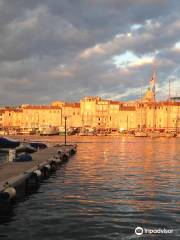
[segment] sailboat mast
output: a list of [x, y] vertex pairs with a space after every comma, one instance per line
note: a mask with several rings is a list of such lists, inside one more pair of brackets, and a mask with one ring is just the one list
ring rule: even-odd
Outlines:
[[171, 82], [170, 84], [170, 78], [169, 81], [169, 102], [171, 98], [171, 91], [170, 86]]
[[156, 102], [156, 88], [157, 74], [157, 70], [156, 59], [154, 59], [153, 66], [153, 74], [152, 78], [153, 82], [152, 81], [153, 87], [152, 85], [153, 94], [154, 102]]
[[156, 126], [156, 85], [157, 77], [156, 62], [156, 58], [154, 58], [153, 67], [153, 71], [152, 78], [150, 82], [151, 84], [151, 90], [153, 94], [153, 106], [154, 104], [153, 109], [153, 130], [155, 130]]
[[142, 131], [142, 81], [141, 83], [141, 95], [140, 108], [140, 131]]

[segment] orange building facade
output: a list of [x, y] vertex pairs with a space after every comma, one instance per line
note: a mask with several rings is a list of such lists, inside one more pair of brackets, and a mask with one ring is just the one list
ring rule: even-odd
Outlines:
[[180, 132], [180, 102], [176, 101], [152, 102], [146, 95], [144, 99], [140, 101], [131, 102], [123, 102], [108, 100], [104, 100], [99, 97], [86, 97], [80, 100], [80, 103], [68, 103], [56, 101], [48, 105], [23, 105], [17, 108], [7, 107], [0, 110], [0, 129], [41, 129], [50, 126], [59, 128], [64, 126], [64, 120], [67, 116], [67, 127], [95, 128], [98, 129], [114, 129], [122, 131], [125, 130], [135, 130], [140, 129], [149, 130], [153, 130], [157, 129], [164, 130], [176, 131]]

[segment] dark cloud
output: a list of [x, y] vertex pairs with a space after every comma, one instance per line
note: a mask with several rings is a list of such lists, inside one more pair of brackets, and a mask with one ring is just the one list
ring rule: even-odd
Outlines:
[[116, 66], [113, 60], [114, 56], [120, 56], [128, 51], [133, 53], [140, 59], [152, 55], [155, 49], [157, 53], [158, 79], [159, 87], [164, 85], [171, 77], [176, 84], [179, 78], [179, 72], [180, 50], [173, 45], [179, 41], [180, 23], [179, 13], [180, 7], [179, 1], [173, 0], [103, 0], [0, 0], [0, 96], [1, 104], [19, 104], [27, 102], [34, 103], [46, 103], [58, 99], [73, 101], [77, 100], [86, 95], [100, 95], [104, 97], [118, 99], [128, 99], [137, 96], [142, 79], [147, 87], [152, 71], [151, 63], [143, 62], [139, 64], [135, 62], [126, 66]]

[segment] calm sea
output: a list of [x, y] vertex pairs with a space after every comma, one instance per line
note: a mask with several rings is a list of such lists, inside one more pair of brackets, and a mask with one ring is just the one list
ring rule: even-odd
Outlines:
[[[71, 160], [48, 179], [42, 183], [40, 188], [33, 194], [25, 197], [25, 199], [15, 204], [9, 213], [0, 217], [0, 239], [35, 240], [83, 240], [90, 239], [94, 240], [133, 239], [180, 239], [180, 181], [179, 177], [180, 147], [180, 139], [173, 139], [128, 138], [91, 137], [83, 137], [79, 138], [72, 138], [71, 140], [78, 143], [78, 150], [76, 155]], [[173, 233], [163, 234], [144, 234], [139, 237], [134, 232], [136, 227], [142, 227], [144, 232], [147, 229], [166, 229], [173, 230]]]

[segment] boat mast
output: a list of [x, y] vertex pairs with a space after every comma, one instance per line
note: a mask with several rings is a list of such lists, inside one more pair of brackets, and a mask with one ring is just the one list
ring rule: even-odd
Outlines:
[[155, 130], [156, 120], [156, 87], [157, 75], [156, 62], [156, 58], [154, 58], [153, 67], [153, 71], [152, 78], [150, 82], [151, 84], [151, 88], [153, 95], [153, 131]]
[[140, 108], [140, 131], [142, 131], [142, 80], [141, 82], [141, 95]]
[[170, 85], [171, 83], [169, 78], [169, 102], [171, 98], [171, 90]]
[[170, 125], [169, 127], [170, 124], [170, 113], [171, 109], [170, 108], [171, 94], [170, 89], [171, 91], [170, 87], [170, 83], [171, 85], [170, 80], [169, 78], [169, 88], [168, 86], [169, 90], [168, 88], [169, 94], [167, 105], [167, 133], [169, 130]]

